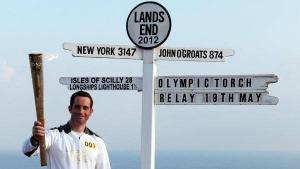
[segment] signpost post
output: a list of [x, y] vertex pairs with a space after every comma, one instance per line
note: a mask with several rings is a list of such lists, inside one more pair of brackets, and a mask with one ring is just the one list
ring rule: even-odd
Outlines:
[[154, 94], [154, 77], [156, 74], [156, 66], [153, 55], [154, 54], [153, 50], [144, 50], [143, 74], [143, 87], [142, 104], [142, 108], [141, 141], [141, 168], [144, 169], [154, 169], [155, 167], [155, 117]]
[[143, 60], [143, 77], [61, 77], [59, 81], [62, 85], [67, 85], [69, 90], [132, 90], [143, 91], [142, 102], [141, 152], [141, 169], [155, 169], [155, 105], [241, 105], [274, 105], [278, 103], [278, 98], [268, 95], [267, 89], [269, 83], [277, 83], [278, 77], [272, 74], [262, 75], [212, 75], [200, 76], [196, 75], [190, 76], [156, 76], [156, 61], [163, 60], [172, 61], [220, 62], [225, 61], [225, 57], [235, 55], [233, 49], [186, 48], [159, 47], [168, 38], [171, 28], [171, 19], [169, 14], [165, 7], [156, 2], [148, 1], [140, 4], [133, 8], [128, 17], [126, 27], [129, 38], [136, 46], [92, 44], [70, 43], [64, 43], [63, 48], [71, 51], [74, 57], [106, 58], [119, 59], [130, 59]]

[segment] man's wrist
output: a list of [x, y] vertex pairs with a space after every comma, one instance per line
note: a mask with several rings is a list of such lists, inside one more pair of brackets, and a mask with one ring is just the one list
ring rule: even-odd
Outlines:
[[33, 136], [31, 136], [30, 141], [33, 146], [36, 147], [39, 145], [39, 140], [37, 139]]

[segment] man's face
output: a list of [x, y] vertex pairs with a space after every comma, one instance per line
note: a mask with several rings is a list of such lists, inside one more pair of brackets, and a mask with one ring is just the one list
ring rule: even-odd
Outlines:
[[73, 105], [70, 105], [69, 107], [69, 111], [71, 114], [71, 120], [73, 123], [81, 125], [82, 124], [86, 124], [87, 121], [91, 115], [93, 111], [93, 110], [90, 106], [90, 100], [88, 97], [84, 97], [79, 96], [75, 97]]

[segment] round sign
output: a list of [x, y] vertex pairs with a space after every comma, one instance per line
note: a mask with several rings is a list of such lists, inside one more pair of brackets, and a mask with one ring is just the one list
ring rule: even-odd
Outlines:
[[142, 3], [138, 5], [132, 10], [128, 16], [126, 25], [127, 33], [130, 39], [136, 46], [147, 49], [151, 49], [160, 46], [168, 37], [171, 30], [171, 19], [169, 14], [167, 10], [160, 4], [156, 2], [148, 1]]

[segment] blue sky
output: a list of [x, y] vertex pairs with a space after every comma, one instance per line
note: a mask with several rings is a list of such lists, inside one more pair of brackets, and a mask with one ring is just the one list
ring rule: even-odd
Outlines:
[[[195, 1], [178, 1], [164, 0], [159, 2], [167, 8], [172, 20], [172, 27], [169, 39], [161, 46], [172, 47], [216, 48], [235, 49], [235, 55], [227, 58], [226, 62], [214, 63], [157, 61], [157, 75], [208, 75], [275, 74], [279, 76], [279, 82], [269, 86], [270, 95], [279, 97], [279, 104], [275, 106], [156, 106], [156, 149], [162, 150], [268, 151], [300, 151], [300, 130], [299, 97], [300, 89], [299, 85], [300, 43], [300, 17], [299, 2], [295, 0], [279, 1], [264, 0], [242, 1]], [[142, 61], [132, 60], [73, 58], [69, 51], [64, 51], [61, 45], [65, 42], [89, 43], [122, 45], [133, 45], [126, 34], [126, 20], [129, 13], [140, 1], [136, 0], [126, 1], [59, 1], [55, 0], [46, 2], [31, 0], [25, 2], [13, 0], [0, 3], [0, 14], [1, 26], [0, 31], [0, 62], [1, 112], [0, 127], [1, 139], [0, 150], [19, 150], [24, 139], [31, 134], [31, 127], [35, 117], [35, 113], [30, 71], [28, 60], [28, 53], [39, 52], [59, 55], [58, 59], [44, 62], [45, 106], [46, 124], [47, 128], [59, 125], [66, 122], [70, 116], [67, 110], [69, 98], [72, 93], [57, 82], [60, 76], [142, 76]], [[141, 106], [142, 94], [135, 91], [96, 91], [91, 93], [95, 101], [94, 113], [88, 125], [103, 137], [109, 150], [140, 150]]]

